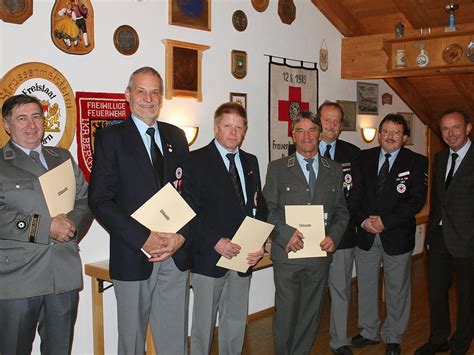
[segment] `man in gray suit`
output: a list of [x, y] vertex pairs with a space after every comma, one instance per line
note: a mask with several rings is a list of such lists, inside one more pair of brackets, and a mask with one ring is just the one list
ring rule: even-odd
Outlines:
[[[15, 95], [4, 101], [2, 112], [4, 128], [10, 136], [10, 140], [0, 151], [0, 323], [0, 354], [5, 355], [16, 354], [30, 354], [38, 322], [40, 323], [41, 347], [42, 354], [69, 354], [71, 350], [79, 297], [79, 291], [82, 287], [82, 268], [79, 254], [78, 243], [86, 233], [92, 221], [92, 215], [87, 206], [87, 185], [81, 172], [66, 149], [52, 147], [43, 147], [41, 143], [44, 132], [43, 122], [44, 118], [42, 107], [38, 99], [25, 95]], [[38, 177], [49, 169], [52, 169], [69, 159], [72, 161], [76, 182], [76, 199], [74, 209], [68, 213], [50, 216]]]
[[323, 205], [325, 214], [325, 228], [326, 236], [320, 244], [321, 250], [330, 253], [334, 252], [343, 235], [349, 220], [342, 184], [343, 178], [341, 164], [317, 155], [321, 124], [319, 119], [310, 112], [301, 112], [292, 124], [293, 139], [296, 146], [296, 153], [272, 162], [269, 164], [263, 193], [268, 205], [269, 213], [268, 221], [275, 225], [272, 238], [271, 258], [274, 266], [275, 298], [275, 314], [273, 324], [273, 332], [275, 351], [277, 355], [297, 354], [309, 354], [318, 330], [325, 294], [327, 290], [327, 279], [332, 256], [311, 258], [289, 259], [288, 254], [304, 248], [304, 235], [298, 230], [285, 223], [285, 205]]
[[[473, 337], [474, 315], [474, 229], [474, 148], [468, 136], [472, 129], [470, 118], [464, 111], [450, 110], [444, 113], [440, 122], [440, 128], [443, 140], [450, 147], [435, 155], [433, 182], [431, 193], [429, 225], [427, 235], [429, 272], [430, 336], [428, 342], [415, 351], [415, 355], [429, 355], [450, 350], [451, 355], [465, 354], [469, 349]], [[457, 308], [456, 330], [451, 336], [448, 290], [456, 273], [457, 298], [456, 302]]]

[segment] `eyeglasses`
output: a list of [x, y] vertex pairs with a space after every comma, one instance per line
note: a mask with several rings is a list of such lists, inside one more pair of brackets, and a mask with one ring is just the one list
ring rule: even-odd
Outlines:
[[381, 134], [385, 136], [392, 135], [398, 137], [402, 136], [403, 135], [403, 131], [397, 130], [392, 130], [382, 129], [380, 132]]

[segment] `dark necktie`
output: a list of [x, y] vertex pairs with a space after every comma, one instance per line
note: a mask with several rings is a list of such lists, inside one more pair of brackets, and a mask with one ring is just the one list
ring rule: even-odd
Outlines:
[[33, 150], [31, 150], [29, 154], [29, 155], [34, 162], [35, 162], [37, 166], [41, 171], [43, 173], [47, 172], [48, 170], [43, 164], [40, 159], [40, 156], [38, 152]]
[[451, 181], [454, 174], [455, 166], [456, 159], [457, 159], [459, 155], [456, 153], [452, 153], [451, 156], [451, 166], [445, 181], [445, 190], [447, 190], [449, 186]]
[[235, 161], [235, 154], [229, 153], [225, 155], [229, 160], [230, 163], [229, 168], [229, 174], [231, 175], [231, 179], [240, 204], [243, 211], [245, 211], [245, 202], [241, 183], [238, 172], [236, 168]]
[[326, 146], [325, 154], [324, 152], [324, 157], [329, 158], [327, 159], [331, 159], [330, 151], [331, 147], [330, 143], [329, 145], [328, 143]]
[[316, 184], [316, 176], [315, 172], [313, 168], [313, 164], [314, 158], [305, 158], [304, 160], [307, 162], [306, 167], [307, 171], [309, 171], [309, 179], [308, 183], [310, 191], [311, 197], [314, 197], [314, 195]]
[[151, 140], [150, 147], [151, 157], [153, 166], [155, 169], [155, 174], [157, 183], [160, 190], [163, 185], [164, 165], [164, 159], [162, 154], [159, 148], [156, 143], [154, 138], [155, 130], [153, 127], [147, 129], [146, 133], [150, 136]]
[[378, 198], [380, 197], [386, 181], [389, 171], [389, 159], [392, 155], [388, 153], [386, 154], [385, 155], [385, 160], [380, 170], [376, 180], [376, 197]]

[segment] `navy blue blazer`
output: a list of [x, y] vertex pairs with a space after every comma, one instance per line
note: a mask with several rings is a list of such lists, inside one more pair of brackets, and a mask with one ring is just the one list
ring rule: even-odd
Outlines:
[[[147, 257], [142, 253], [141, 248], [149, 236], [151, 231], [130, 216], [159, 190], [154, 175], [154, 171], [145, 146], [133, 119], [129, 118], [122, 123], [99, 130], [95, 135], [94, 158], [89, 187], [89, 205], [97, 220], [110, 233], [110, 263], [109, 268], [111, 278], [126, 281], [144, 280], [150, 277], [153, 267], [153, 263], [148, 262]], [[162, 143], [165, 166], [164, 171], [164, 182], [173, 182], [177, 180], [177, 169], [181, 167], [180, 163], [187, 158], [189, 151], [186, 139], [183, 131], [173, 125], [158, 121], [158, 127]], [[178, 268], [183, 271], [189, 269], [192, 264], [190, 249], [191, 241], [187, 239], [185, 244], [173, 255], [173, 259]], [[187, 233], [184, 238], [190, 237]]]
[[[358, 227], [368, 217], [372, 215], [380, 215], [385, 229], [380, 235], [383, 248], [388, 255], [401, 255], [414, 249], [416, 225], [415, 215], [422, 209], [425, 203], [427, 191], [427, 175], [428, 161], [426, 157], [403, 147], [400, 150], [391, 168], [381, 195], [377, 200], [376, 195], [376, 180], [378, 173], [378, 164], [381, 147], [361, 151], [361, 169], [363, 194], [358, 210], [356, 219]], [[357, 231], [357, 246], [364, 250], [370, 250], [374, 241], [375, 234], [370, 233], [359, 227]]]
[[[228, 270], [215, 265], [221, 256], [215, 251], [214, 247], [221, 237], [232, 239], [245, 217], [250, 216], [265, 221], [267, 216], [267, 207], [262, 194], [258, 162], [255, 156], [240, 149], [240, 157], [245, 177], [247, 201], [244, 212], [241, 207], [229, 173], [222, 158], [213, 140], [208, 145], [198, 150], [191, 152], [190, 157], [183, 165], [184, 176], [183, 189], [183, 196], [192, 207], [197, 215], [191, 223], [193, 234], [193, 257], [194, 265], [191, 272], [211, 277], [223, 277]], [[250, 269], [245, 275], [250, 274]]]
[[343, 187], [348, 209], [350, 216], [349, 222], [341, 241], [338, 246], [338, 249], [354, 248], [356, 245], [356, 220], [355, 216], [362, 196], [360, 165], [360, 148], [348, 142], [338, 139], [335, 148], [335, 153], [334, 160], [341, 164], [343, 172]]

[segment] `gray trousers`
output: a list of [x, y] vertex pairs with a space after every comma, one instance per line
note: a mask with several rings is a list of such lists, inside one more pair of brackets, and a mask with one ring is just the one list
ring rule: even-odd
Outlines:
[[[379, 236], [377, 235], [371, 249], [367, 251], [357, 248], [355, 254], [358, 288], [358, 326], [361, 330], [360, 334], [366, 338], [378, 341], [379, 335], [385, 343], [400, 343], [409, 321], [411, 304], [411, 251], [401, 255], [391, 256], [385, 253]], [[387, 316], [379, 333], [380, 324], [379, 310], [379, 272], [382, 261], [383, 266]]]
[[330, 324], [329, 330], [330, 336], [330, 346], [333, 350], [343, 346], [349, 346], [352, 339], [348, 336], [347, 327], [349, 314], [351, 295], [351, 286], [355, 247], [346, 249], [337, 250], [333, 255], [333, 259], [330, 265], [328, 283], [331, 301]]
[[149, 279], [140, 281], [127, 281], [113, 280], [115, 294], [117, 302], [118, 324], [118, 355], [132, 355], [144, 354], [147, 323], [150, 323], [153, 338], [157, 354], [170, 355], [181, 355], [187, 353], [186, 341], [188, 326], [189, 272], [182, 272], [176, 266], [172, 257], [163, 262], [154, 264], [153, 271]]
[[0, 300], [0, 355], [30, 355], [38, 324], [39, 322], [39, 331], [41, 339], [41, 354], [46, 355], [65, 355], [71, 353], [76, 318], [79, 298], [78, 290], [57, 294], [52, 294], [22, 299], [6, 300]]
[[241, 354], [243, 346], [248, 312], [248, 305], [250, 281], [251, 276], [243, 277], [239, 276], [236, 271], [228, 271], [222, 278], [215, 278], [197, 274], [192, 274], [192, 282], [194, 294], [193, 315], [191, 335], [191, 351], [193, 355], [204, 355], [210, 353], [214, 329], [216, 323], [217, 311], [219, 311], [219, 327], [218, 350], [220, 355], [232, 355]]
[[324, 302], [324, 297], [327, 291], [327, 282], [330, 258], [321, 258], [317, 265], [299, 265], [283, 263], [274, 261], [275, 303], [275, 313], [273, 323], [273, 334], [275, 351], [276, 355], [296, 355], [310, 354], [312, 346], [317, 334]]

